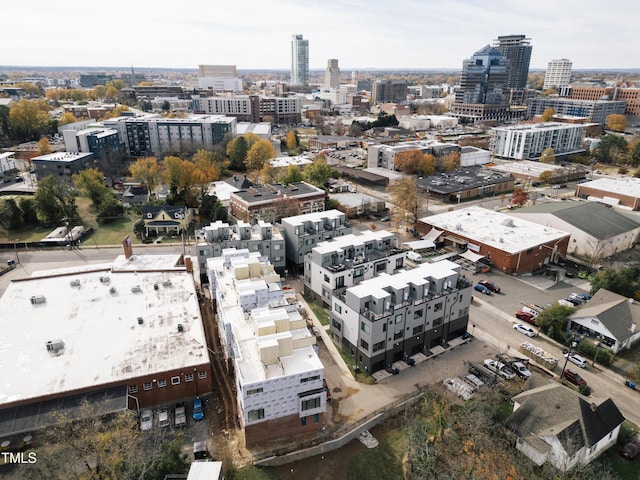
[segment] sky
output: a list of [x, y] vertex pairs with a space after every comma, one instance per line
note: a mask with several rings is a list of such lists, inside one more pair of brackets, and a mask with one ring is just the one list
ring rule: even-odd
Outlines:
[[4, 4], [0, 40], [0, 66], [56, 66], [196, 68], [201, 64], [231, 64], [240, 69], [290, 69], [291, 36], [299, 33], [310, 42], [310, 69], [325, 69], [328, 59], [336, 57], [343, 72], [359, 69], [439, 69], [460, 70], [463, 60], [501, 35], [525, 34], [533, 46], [531, 68], [545, 69], [551, 59], [566, 58], [572, 60], [574, 69], [640, 68], [638, 64], [640, 41], [635, 24], [640, 18], [640, 0], [600, 1], [590, 0], [216, 0], [109, 0], [100, 2], [83, 0], [16, 0]]

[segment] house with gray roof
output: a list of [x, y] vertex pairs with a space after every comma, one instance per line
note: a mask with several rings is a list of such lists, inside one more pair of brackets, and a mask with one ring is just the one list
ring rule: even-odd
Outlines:
[[637, 241], [640, 234], [640, 221], [632, 215], [615, 211], [599, 203], [582, 201], [564, 201], [542, 203], [528, 207], [511, 211], [509, 215], [565, 231], [571, 234], [571, 239], [568, 245], [567, 253], [576, 257], [586, 259], [591, 263], [596, 263], [601, 259], [632, 248]]
[[613, 401], [609, 398], [599, 404], [589, 402], [585, 397], [557, 382], [550, 382], [535, 373], [527, 382], [524, 391], [512, 398], [515, 410], [507, 420], [507, 425], [516, 436], [516, 448], [536, 464], [541, 465], [547, 462], [562, 471], [567, 471], [579, 464], [586, 465], [616, 443], [621, 425], [625, 419]]
[[590, 301], [568, 317], [567, 329], [580, 331], [598, 339], [602, 347], [607, 347], [616, 353], [625, 348], [629, 348], [640, 339], [640, 304], [634, 300], [604, 289], [600, 289], [593, 296]]

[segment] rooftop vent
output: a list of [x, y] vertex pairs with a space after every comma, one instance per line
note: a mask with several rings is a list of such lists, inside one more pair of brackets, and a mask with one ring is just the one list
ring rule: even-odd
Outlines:
[[167, 280], [162, 281], [162, 286], [167, 287], [171, 286], [172, 285], [171, 280], [167, 279]]
[[178, 332], [183, 332], [184, 330], [184, 328], [182, 324], [178, 324], [177, 326]]
[[38, 296], [33, 296], [30, 298], [31, 304], [41, 304], [46, 303], [46, 297], [42, 295], [36, 295]]
[[132, 287], [131, 290], [132, 293], [141, 293], [142, 291], [141, 287], [138, 285], [136, 285]]
[[55, 339], [57, 340], [47, 341], [45, 345], [46, 345], [47, 352], [48, 351], [52, 353], [58, 353], [62, 350], [64, 349], [65, 345], [63, 341], [59, 339]]
[[138, 317], [137, 320], [138, 324], [141, 325], [144, 323], [143, 317]]
[[115, 287], [111, 287], [109, 290], [109, 292], [111, 295], [115, 295], [116, 293], [116, 289]]
[[159, 290], [159, 286], [156, 282], [156, 284], [154, 284], [154, 290]]
[[76, 280], [78, 279], [71, 281], [70, 284], [71, 287], [80, 287], [80, 280]]
[[100, 278], [100, 282], [104, 284], [108, 283], [110, 282], [110, 278], [107, 276], [101, 276]]

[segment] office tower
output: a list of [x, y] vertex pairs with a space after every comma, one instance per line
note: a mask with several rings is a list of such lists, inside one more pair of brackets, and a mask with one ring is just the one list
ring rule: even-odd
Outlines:
[[565, 87], [569, 85], [571, 76], [572, 62], [568, 59], [554, 59], [549, 62], [546, 70], [543, 89]]
[[338, 66], [338, 59], [329, 59], [327, 65], [325, 73], [325, 86], [328, 88], [339, 88], [340, 84], [340, 70]]
[[372, 84], [371, 91], [371, 100], [372, 104], [393, 103], [399, 103], [406, 102], [407, 96], [407, 83], [403, 80], [377, 80]]
[[532, 47], [530, 43], [531, 39], [526, 38], [525, 35], [510, 35], [506, 36], [500, 36], [494, 40], [494, 48], [500, 52], [502, 56], [507, 59], [509, 67], [509, 76], [507, 86], [509, 89], [520, 90], [526, 89], [530, 62], [532, 50]]
[[297, 85], [304, 86], [308, 85], [309, 73], [309, 45], [308, 40], [304, 40], [302, 35], [293, 35], [291, 45], [291, 55], [292, 59], [291, 68], [291, 85]]

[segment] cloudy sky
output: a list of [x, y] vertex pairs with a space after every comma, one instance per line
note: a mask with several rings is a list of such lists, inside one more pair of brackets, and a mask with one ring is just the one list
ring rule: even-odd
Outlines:
[[572, 59], [574, 69], [638, 67], [640, 41], [635, 24], [640, 18], [640, 0], [601, 1], [591, 0], [217, 0], [111, 0], [103, 1], [69, 0], [58, 2], [47, 0], [15, 0], [4, 5], [0, 33], [0, 65], [31, 66], [74, 66], [196, 68], [200, 64], [234, 64], [240, 69], [288, 69], [290, 65], [290, 43], [292, 34], [301, 34], [310, 42], [310, 69], [324, 68], [328, 58], [337, 58], [342, 71], [369, 68], [445, 68], [459, 70], [463, 60], [500, 35], [525, 34], [533, 44], [531, 68], [545, 68], [549, 60], [559, 58]]

